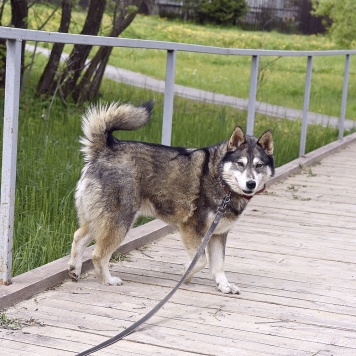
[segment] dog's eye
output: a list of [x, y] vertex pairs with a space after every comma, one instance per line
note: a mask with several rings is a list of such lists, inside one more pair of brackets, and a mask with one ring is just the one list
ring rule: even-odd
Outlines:
[[254, 166], [257, 168], [262, 168], [263, 166], [263, 164], [262, 163], [258, 163]]
[[242, 161], [238, 161], [237, 163], [239, 167], [244, 167], [244, 163]]

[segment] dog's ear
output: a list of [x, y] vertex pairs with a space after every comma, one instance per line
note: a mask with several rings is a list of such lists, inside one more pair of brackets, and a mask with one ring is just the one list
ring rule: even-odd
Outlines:
[[272, 133], [269, 129], [268, 131], [264, 132], [258, 140], [258, 144], [262, 146], [267, 155], [272, 156], [273, 156], [274, 146], [273, 140]]
[[242, 144], [246, 142], [246, 138], [244, 132], [240, 126], [236, 126], [236, 127], [229, 140], [227, 148], [228, 151], [234, 151], [238, 149]]

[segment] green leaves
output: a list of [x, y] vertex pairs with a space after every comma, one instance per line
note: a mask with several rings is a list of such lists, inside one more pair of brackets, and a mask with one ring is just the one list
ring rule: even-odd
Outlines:
[[320, 16], [324, 16], [331, 20], [328, 31], [334, 41], [342, 48], [351, 48], [355, 46], [356, 42], [356, 2], [353, 0], [312, 0], [313, 4], [314, 14]]

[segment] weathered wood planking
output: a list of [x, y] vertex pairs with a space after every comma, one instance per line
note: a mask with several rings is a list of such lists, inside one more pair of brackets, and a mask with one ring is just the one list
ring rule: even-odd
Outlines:
[[[96, 353], [96, 355], [243, 355], [356, 356], [356, 178], [356, 144], [353, 144], [301, 173], [272, 186], [266, 194], [254, 198], [241, 219], [229, 235], [226, 260], [226, 271], [230, 280], [239, 284], [242, 291], [241, 296], [223, 295], [217, 291], [207, 269], [198, 274], [189, 285], [184, 285], [164, 308], [145, 325], [122, 341]], [[111, 270], [125, 281], [121, 287], [101, 286], [91, 271], [79, 283], [67, 282], [6, 310], [6, 317], [17, 318], [28, 324], [21, 330], [0, 330], [0, 354], [23, 355], [73, 355], [113, 336], [146, 313], [171, 290], [180, 277], [186, 255], [177, 233], [172, 233], [148, 246], [132, 252], [123, 261], [112, 263]]]

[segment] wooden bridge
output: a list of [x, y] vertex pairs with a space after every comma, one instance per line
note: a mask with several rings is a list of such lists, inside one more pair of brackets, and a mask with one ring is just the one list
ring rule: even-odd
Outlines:
[[[266, 193], [253, 199], [243, 216], [230, 233], [227, 246], [226, 267], [228, 278], [240, 286], [242, 295], [225, 295], [218, 292], [207, 269], [197, 275], [190, 284], [183, 286], [160, 312], [138, 330], [121, 341], [100, 351], [96, 355], [246, 355], [349, 356], [356, 354], [356, 133], [345, 138], [341, 147], [338, 142], [327, 146], [278, 170], [275, 180]], [[112, 263], [111, 270], [125, 281], [122, 286], [103, 286], [98, 283], [91, 270], [77, 284], [67, 280], [53, 287], [64, 279], [67, 258], [14, 278], [12, 286], [0, 286], [0, 306], [4, 307], [0, 322], [0, 355], [75, 355], [115, 335], [145, 314], [173, 288], [179, 278], [186, 256], [177, 232], [173, 232], [129, 253], [122, 261]], [[138, 241], [155, 239], [159, 231], [168, 231], [168, 227], [161, 227], [155, 232], [136, 239], [137, 232], [144, 227], [131, 233], [131, 240], [123, 248], [132, 249]], [[158, 226], [159, 222], [152, 222], [152, 226]], [[91, 267], [88, 261], [84, 268]], [[32, 295], [30, 299], [20, 301]]]

